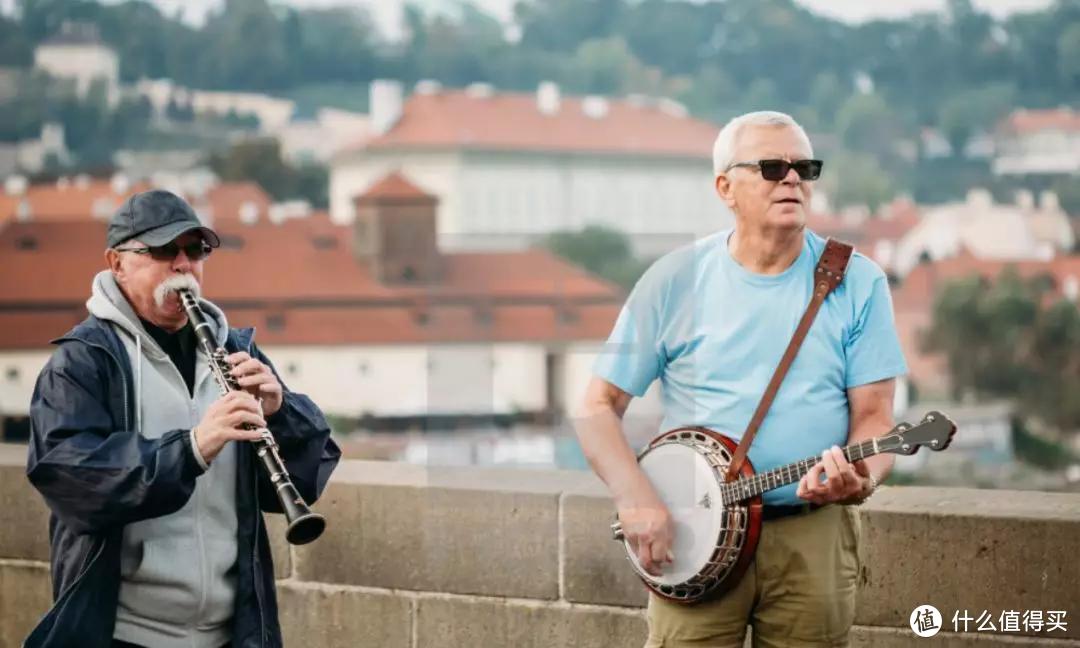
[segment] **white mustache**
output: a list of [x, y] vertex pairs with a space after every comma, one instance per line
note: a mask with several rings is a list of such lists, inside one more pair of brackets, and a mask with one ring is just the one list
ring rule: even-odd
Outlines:
[[169, 277], [160, 283], [154, 290], [153, 296], [156, 305], [160, 308], [162, 308], [167, 297], [172, 293], [176, 292], [181, 289], [186, 289], [190, 291], [198, 298], [201, 293], [199, 285], [192, 274], [177, 274]]

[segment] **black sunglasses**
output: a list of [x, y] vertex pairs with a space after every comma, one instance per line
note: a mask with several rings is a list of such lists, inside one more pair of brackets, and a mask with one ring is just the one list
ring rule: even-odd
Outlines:
[[754, 167], [759, 168], [763, 179], [771, 181], [780, 181], [786, 177], [790, 169], [794, 169], [801, 180], [808, 181], [817, 180], [820, 176], [823, 165], [823, 160], [809, 159], [790, 161], [779, 159], [765, 159], [752, 162], [743, 162], [730, 164], [729, 168], [740, 167]]
[[182, 246], [174, 242], [159, 246], [135, 248], [113, 248], [120, 252], [130, 252], [138, 254], [149, 254], [152, 259], [159, 261], [173, 261], [182, 249], [190, 261], [199, 261], [209, 256], [213, 249], [206, 241], [195, 241]]

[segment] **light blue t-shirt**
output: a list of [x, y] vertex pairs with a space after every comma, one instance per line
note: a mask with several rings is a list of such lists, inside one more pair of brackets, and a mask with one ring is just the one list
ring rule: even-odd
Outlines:
[[[732, 230], [725, 230], [664, 256], [651, 266], [633, 289], [594, 368], [594, 374], [634, 396], [642, 396], [655, 379], [661, 380], [664, 410], [663, 430], [698, 424], [739, 440], [812, 296], [814, 269], [826, 241], [807, 229], [802, 252], [788, 269], [777, 275], [759, 275], [746, 270], [731, 257], [727, 243]], [[843, 283], [824, 302], [749, 451], [749, 458], [758, 473], [814, 456], [831, 446], [845, 444], [849, 429], [848, 388], [905, 374], [906, 366], [896, 332], [887, 277], [874, 262], [858, 253], [852, 255]], [[765, 493], [766, 504], [803, 504], [795, 495], [796, 483]]]

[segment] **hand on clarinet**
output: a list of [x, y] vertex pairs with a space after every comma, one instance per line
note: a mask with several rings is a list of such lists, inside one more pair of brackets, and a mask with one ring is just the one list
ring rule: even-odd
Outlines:
[[822, 453], [822, 459], [803, 476], [798, 485], [796, 495], [800, 498], [819, 505], [834, 503], [848, 504], [859, 502], [867, 497], [871, 488], [869, 468], [864, 461], [848, 462], [839, 446], [834, 446]]
[[[194, 437], [200, 454], [205, 462], [211, 463], [228, 441], [256, 441], [262, 437], [261, 429], [267, 427], [259, 403], [253, 396], [244, 391], [231, 391], [220, 398], [209, 407], [203, 418], [194, 430]], [[244, 429], [245, 424], [253, 425], [256, 429]]]
[[277, 378], [269, 366], [252, 357], [247, 352], [237, 352], [227, 356], [226, 360], [232, 367], [230, 373], [237, 381], [240, 386], [253, 396], [261, 400], [262, 404], [262, 412], [265, 417], [270, 417], [281, 408], [283, 397], [283, 389]]

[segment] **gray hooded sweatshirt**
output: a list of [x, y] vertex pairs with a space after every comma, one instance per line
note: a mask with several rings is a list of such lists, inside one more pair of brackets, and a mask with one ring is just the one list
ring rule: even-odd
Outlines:
[[[237, 535], [236, 492], [236, 446], [230, 441], [198, 479], [193, 494], [183, 508], [172, 514], [131, 524], [124, 527], [119, 600], [114, 638], [154, 648], [217, 648], [230, 641], [236, 586]], [[134, 376], [137, 432], [147, 438], [156, 438], [173, 429], [192, 429], [200, 422], [207, 408], [223, 394], [209, 370], [209, 360], [201, 349], [197, 352], [194, 397], [168, 355], [145, 330], [109, 271], [96, 275], [87, 307], [92, 314], [111, 323], [127, 350]], [[224, 344], [229, 328], [221, 310], [202, 299], [201, 306], [220, 344]]]

